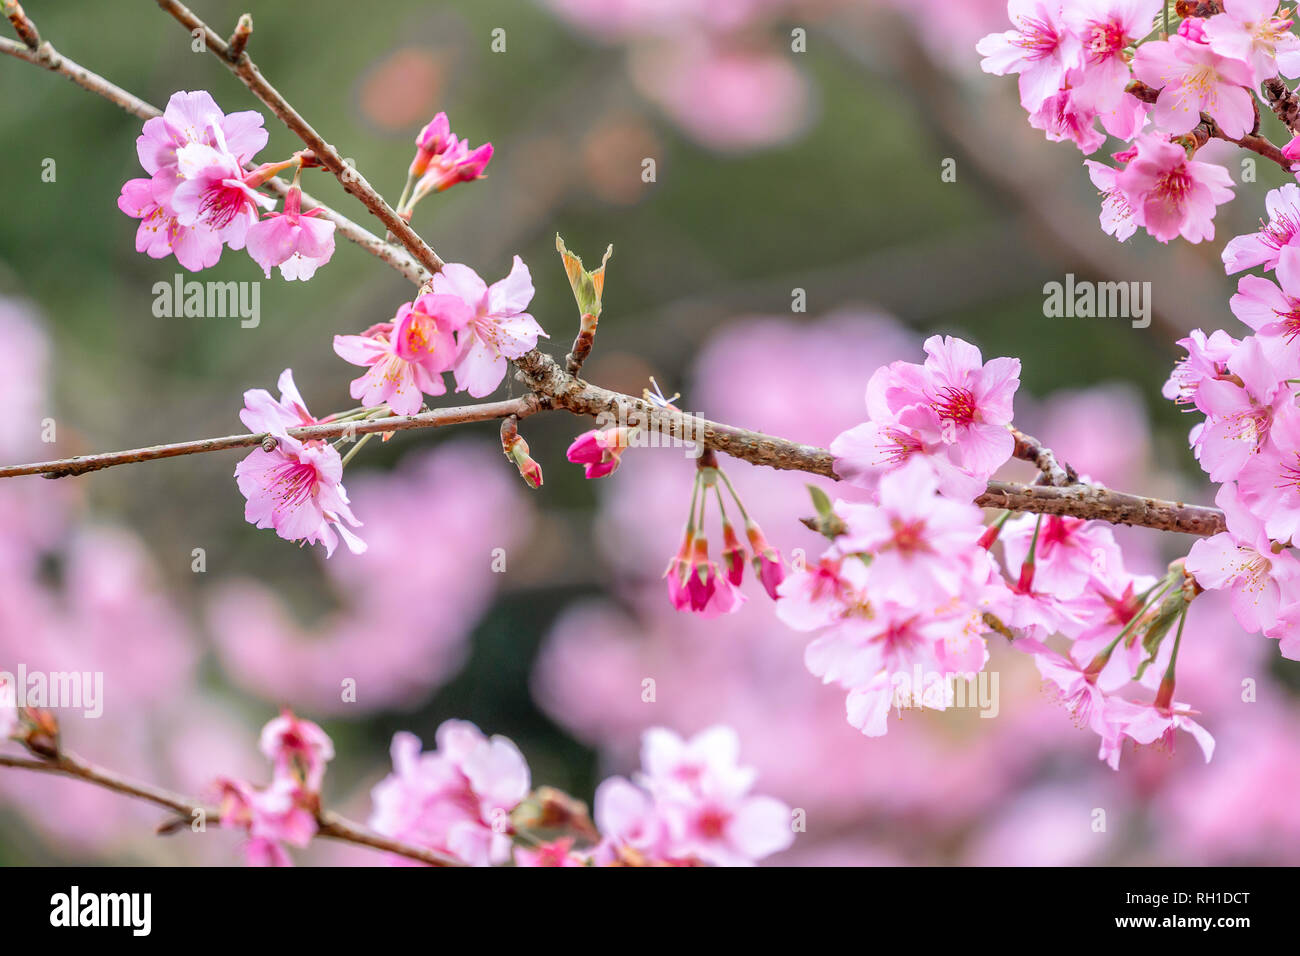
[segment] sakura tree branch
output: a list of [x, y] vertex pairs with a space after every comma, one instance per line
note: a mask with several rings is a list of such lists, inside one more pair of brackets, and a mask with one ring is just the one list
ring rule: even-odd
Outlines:
[[[359, 421], [333, 422], [288, 429], [288, 435], [301, 440], [329, 439], [366, 434], [441, 427], [503, 418], [513, 415], [523, 418], [537, 409], [536, 398], [525, 397], [519, 399], [438, 409], [409, 416], [393, 416]], [[118, 465], [150, 461], [200, 453], [258, 446], [274, 448], [275, 438], [267, 433], [233, 435], [174, 443], [0, 468], [0, 478], [39, 474], [49, 478], [59, 478], [79, 475]]]
[[200, 32], [207, 47], [261, 102], [311, 149], [315, 156], [339, 181], [345, 190], [360, 200], [387, 228], [429, 273], [441, 272], [444, 262], [412, 228], [408, 222], [397, 214], [356, 168], [346, 163], [335, 147], [328, 143], [264, 77], [241, 46], [234, 48], [184, 5], [176, 0], [157, 0], [159, 6], [192, 32]]
[[[70, 753], [61, 752], [55, 755], [39, 759], [0, 754], [0, 766], [70, 777], [159, 806], [173, 812], [187, 823], [196, 818], [219, 819], [220, 811], [195, 800], [149, 784], [131, 780], [106, 769], [95, 766]], [[434, 866], [462, 866], [462, 862], [432, 850], [391, 839], [330, 811], [317, 812], [317, 836], [367, 847], [398, 855]], [[169, 832], [174, 828], [169, 820], [159, 827], [159, 832]]]

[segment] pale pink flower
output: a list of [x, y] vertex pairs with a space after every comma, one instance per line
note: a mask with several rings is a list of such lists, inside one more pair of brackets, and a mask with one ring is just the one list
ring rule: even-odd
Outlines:
[[[816, 638], [805, 648], [804, 663], [810, 673], [822, 679], [823, 683], [835, 683], [848, 689], [868, 686], [880, 673], [908, 672], [918, 663], [932, 671], [948, 670], [939, 666], [937, 654], [945, 639], [960, 632], [964, 622], [888, 601], [876, 601], [862, 604]], [[981, 670], [984, 662], [980, 659], [977, 666], [965, 669], [973, 671]]]
[[1130, 70], [1124, 49], [1148, 35], [1162, 0], [1083, 0], [1064, 5], [1064, 21], [1079, 39], [1081, 46], [1081, 65], [1071, 73], [1071, 83], [1076, 100], [1084, 107], [1103, 112], [1114, 109], [1124, 98], [1125, 88], [1130, 79]]
[[1279, 74], [1290, 77], [1300, 76], [1300, 39], [1291, 30], [1293, 19], [1277, 16], [1278, 0], [1223, 0], [1221, 13], [1204, 20], [1203, 26], [1204, 38], [1210, 48], [1222, 56], [1247, 62], [1252, 68], [1254, 85]]
[[118, 200], [118, 206], [127, 215], [141, 220], [136, 237], [136, 250], [157, 260], [173, 253], [182, 267], [193, 272], [207, 268], [219, 261], [223, 245], [220, 237], [215, 230], [204, 224], [188, 227], [180, 224], [174, 212], [154, 199], [153, 180], [140, 178], [127, 181]]
[[351, 552], [362, 553], [366, 546], [345, 524], [358, 528], [361, 524], [352, 513], [345, 490], [341, 482], [343, 467], [338, 451], [322, 441], [303, 442], [282, 433], [276, 437], [276, 446], [270, 451], [259, 447], [237, 465], [235, 475], [240, 491], [247, 499], [245, 518], [259, 528], [273, 528], [282, 539], [324, 543], [328, 556], [332, 554], [341, 536]]
[[255, 111], [244, 111], [225, 115], [206, 91], [182, 92], [172, 94], [162, 116], [147, 120], [137, 141], [137, 152], [141, 165], [150, 176], [156, 176], [161, 183], [178, 179], [177, 150], [189, 144], [196, 143], [221, 148], [233, 155], [239, 163], [247, 163], [267, 144], [268, 136], [262, 115]]
[[1278, 542], [1300, 541], [1300, 409], [1296, 405], [1289, 386], [1284, 386], [1286, 398], [1276, 408], [1267, 440], [1258, 447], [1258, 453], [1243, 466], [1237, 480], [1242, 502], [1251, 512], [1262, 519], [1269, 537]]
[[1220, 487], [1216, 502], [1225, 514], [1229, 530], [1194, 543], [1184, 565], [1200, 586], [1208, 590], [1230, 590], [1233, 614], [1245, 630], [1251, 633], [1272, 628], [1276, 625], [1281, 607], [1300, 598], [1300, 564], [1287, 548], [1274, 552], [1265, 524], [1242, 500], [1242, 495], [1232, 483]]
[[1232, 199], [1232, 181], [1224, 167], [1188, 159], [1186, 149], [1156, 134], [1144, 134], [1137, 139], [1137, 154], [1116, 177], [1116, 184], [1123, 192], [1133, 212], [1134, 220], [1159, 241], [1166, 242], [1180, 235], [1194, 243], [1213, 238], [1215, 207]]
[[1048, 140], [1053, 142], [1072, 141], [1085, 156], [1092, 154], [1104, 144], [1107, 136], [1095, 126], [1099, 115], [1093, 108], [1084, 105], [1078, 100], [1073, 89], [1066, 88], [1048, 96], [1038, 108], [1029, 114], [1030, 127], [1044, 131]]
[[276, 383], [282, 396], [277, 401], [266, 389], [251, 389], [244, 392], [245, 407], [239, 413], [240, 419], [250, 432], [281, 434], [287, 429], [317, 424], [319, 420], [311, 415], [294, 382], [292, 369], [284, 369]]
[[1261, 223], [1261, 229], [1254, 233], [1238, 236], [1229, 241], [1223, 251], [1222, 256], [1226, 271], [1230, 274], [1261, 265], [1266, 269], [1276, 269], [1279, 281], [1285, 288], [1300, 288], [1300, 185], [1288, 183], [1268, 192], [1265, 199], [1268, 221]]
[[1268, 441], [1274, 418], [1273, 401], [1279, 390], [1281, 377], [1266, 353], [1263, 340], [1254, 335], [1243, 341], [1228, 360], [1227, 368], [1232, 377], [1208, 378], [1201, 382], [1194, 395], [1195, 406], [1208, 417], [1193, 444], [1198, 461], [1213, 481], [1224, 482], [1236, 479], [1246, 464]]
[[1159, 741], [1160, 748], [1172, 753], [1175, 748], [1175, 731], [1181, 729], [1191, 734], [1201, 749], [1207, 763], [1211, 760], [1215, 745], [1214, 737], [1191, 717], [1196, 713], [1185, 704], [1173, 702], [1167, 707], [1155, 703], [1141, 704], [1124, 701], [1123, 716], [1123, 733], [1143, 746]]
[[[661, 859], [667, 854], [667, 826], [656, 810], [654, 799], [647, 791], [622, 777], [615, 776], [602, 781], [596, 789], [593, 804], [593, 818], [599, 832], [608, 844], [631, 847], [652, 859]], [[597, 857], [607, 855], [598, 850]]]
[[1202, 382], [1228, 375], [1227, 362], [1237, 350], [1240, 343], [1224, 330], [1216, 330], [1207, 337], [1201, 329], [1193, 329], [1188, 337], [1176, 342], [1188, 352], [1187, 357], [1177, 363], [1170, 377], [1162, 387], [1162, 396], [1183, 406], [1193, 403]]
[[299, 847], [307, 847], [318, 828], [315, 814], [307, 805], [315, 799], [294, 780], [286, 777], [273, 780], [270, 786], [262, 790], [252, 792], [249, 802], [250, 821], [248, 830], [251, 837], [287, 843]]
[[1132, 65], [1135, 76], [1145, 84], [1160, 91], [1150, 115], [1157, 125], [1169, 133], [1177, 135], [1189, 132], [1199, 123], [1201, 112], [1208, 113], [1229, 137], [1240, 138], [1250, 131], [1254, 123], [1254, 108], [1249, 88], [1253, 86], [1252, 69], [1245, 61], [1220, 55], [1209, 45], [1191, 42], [1179, 35], [1164, 41], [1149, 41], [1139, 46]]
[[421, 753], [421, 741], [405, 731], [395, 735], [391, 746], [393, 772], [373, 788], [370, 826], [384, 835], [454, 855], [468, 864], [481, 867], [507, 861], [510, 855], [512, 826], [508, 816], [530, 793], [530, 774], [525, 760], [514, 743], [502, 736], [486, 737], [474, 724], [450, 719], [438, 727], [436, 750]]
[[1089, 727], [1101, 740], [1099, 757], [1114, 769], [1118, 769], [1121, 752], [1121, 736], [1124, 720], [1123, 701], [1105, 694], [1097, 685], [1096, 676], [1033, 638], [1018, 638], [1013, 645], [1017, 650], [1032, 654], [1041, 674], [1053, 687], [1055, 695], [1071, 715], [1076, 725]]
[[847, 532], [835, 541], [835, 549], [846, 554], [866, 552], [872, 556], [867, 573], [867, 590], [874, 597], [906, 604], [917, 603], [929, 611], [960, 593], [970, 571], [973, 553], [983, 530], [981, 511], [972, 504], [940, 497], [936, 478], [924, 461], [916, 460], [884, 476], [879, 483], [879, 505], [836, 502], [836, 512], [845, 522]]
[[901, 466], [914, 457], [924, 458], [936, 474], [941, 492], [948, 497], [972, 500], [986, 489], [987, 475], [972, 473], [957, 462], [957, 446], [944, 442], [941, 421], [935, 409], [926, 405], [908, 406], [887, 422], [868, 421], [840, 434], [829, 446], [835, 458], [835, 473], [850, 484], [874, 490], [882, 475]]
[[777, 617], [792, 629], [807, 631], [819, 629], [836, 622], [856, 599], [865, 583], [866, 567], [860, 560], [835, 555], [821, 557], [818, 563], [807, 569], [793, 572], [777, 587]]
[[1029, 112], [1037, 110], [1047, 98], [1054, 95], [1063, 85], [1067, 71], [1080, 63], [1080, 42], [1063, 20], [1060, 3], [1041, 0], [1009, 0], [1007, 7], [1013, 30], [990, 34], [978, 42], [976, 49], [984, 58], [980, 63], [984, 71], [995, 75], [1020, 74], [1019, 84], [1022, 105]]
[[464, 331], [471, 319], [471, 309], [456, 295], [426, 293], [411, 303], [401, 305], [392, 322], [375, 326], [360, 335], [335, 335], [334, 350], [343, 359], [353, 364], [368, 367], [368, 371], [350, 384], [350, 395], [370, 407], [386, 402], [397, 415], [414, 415], [423, 404], [422, 394], [434, 396], [446, 393], [443, 375], [461, 353], [453, 336]]
[[457, 336], [460, 352], [453, 369], [458, 391], [468, 391], [473, 397], [483, 397], [495, 390], [505, 376], [507, 360], [518, 358], [535, 347], [538, 337], [547, 335], [526, 310], [535, 292], [528, 269], [519, 257], [515, 255], [510, 275], [489, 287], [470, 267], [450, 262], [433, 279], [432, 292], [458, 296], [472, 312], [466, 327]]
[[687, 740], [664, 728], [652, 728], [643, 735], [642, 752], [643, 774], [637, 779], [654, 797], [656, 811], [667, 827], [667, 854], [672, 858], [693, 858], [717, 866], [746, 866], [793, 844], [790, 807], [774, 798], [748, 795], [757, 774], [752, 768], [739, 766], [739, 738], [730, 727], [714, 726]]
[[1008, 566], [1020, 566], [1026, 559], [1037, 528], [1034, 580], [1035, 587], [1063, 600], [1077, 597], [1098, 576], [1122, 564], [1121, 553], [1110, 527], [1100, 521], [1089, 521], [1068, 516], [1024, 515], [1006, 522], [1001, 534]]
[[[177, 151], [178, 167], [182, 179], [167, 199], [180, 224], [189, 227], [204, 225], [214, 230], [225, 245], [237, 250], [244, 248], [248, 229], [258, 222], [258, 209], [272, 209], [275, 204], [273, 199], [246, 184], [243, 171], [236, 157], [220, 148], [192, 142]], [[161, 197], [155, 189], [156, 199]]]
[[1099, 220], [1104, 233], [1112, 236], [1119, 241], [1125, 241], [1136, 232], [1137, 226], [1133, 217], [1133, 211], [1122, 189], [1118, 188], [1117, 179], [1121, 171], [1093, 160], [1085, 160], [1092, 183], [1100, 191], [1102, 198]]
[[318, 792], [324, 776], [326, 763], [335, 756], [331, 738], [314, 722], [300, 719], [286, 708], [279, 717], [273, 719], [264, 726], [260, 736], [259, 747], [264, 756], [273, 762], [274, 777], [278, 779], [283, 777], [298, 782], [310, 792]]
[[318, 267], [327, 263], [333, 254], [335, 223], [322, 218], [323, 210], [318, 207], [301, 213], [301, 191], [295, 184], [286, 195], [282, 213], [271, 212], [249, 227], [246, 238], [248, 252], [269, 278], [273, 267], [278, 266], [285, 280], [309, 280]]

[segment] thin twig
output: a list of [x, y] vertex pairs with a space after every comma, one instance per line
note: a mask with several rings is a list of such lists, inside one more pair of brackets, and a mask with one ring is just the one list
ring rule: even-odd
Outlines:
[[[0, 478], [39, 474], [51, 478], [75, 476], [118, 465], [143, 462], [200, 453], [264, 445], [275, 440], [267, 433], [233, 435], [153, 446], [0, 468]], [[526, 398], [438, 409], [410, 416], [397, 416], [361, 421], [333, 422], [288, 429], [289, 436], [302, 440], [328, 439], [373, 433], [437, 427], [498, 419], [511, 415], [526, 416], [536, 409], [536, 403]]]
[[[0, 755], [0, 766], [70, 777], [165, 808], [189, 822], [197, 818], [220, 819], [220, 811], [192, 799], [146, 783], [131, 780], [106, 769], [95, 766], [70, 753], [65, 752], [47, 759], [38, 759]], [[381, 850], [435, 866], [463, 866], [462, 862], [434, 851], [389, 838], [329, 811], [321, 811], [317, 814], [318, 836]]]

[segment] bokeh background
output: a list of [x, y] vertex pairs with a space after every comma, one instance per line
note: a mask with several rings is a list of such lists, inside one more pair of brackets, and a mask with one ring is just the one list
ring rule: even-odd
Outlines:
[[[674, 449], [631, 450], [614, 477], [591, 483], [562, 454], [584, 423], [558, 414], [528, 419], [522, 429], [545, 472], [545, 488], [530, 492], [499, 453], [495, 424], [400, 436], [359, 454], [346, 479], [370, 553], [300, 549], [243, 522], [232, 453], [199, 455], [55, 482], [31, 478], [0, 482], [0, 666], [104, 671], [106, 710], [97, 721], [64, 715], [65, 743], [87, 758], [176, 789], [197, 793], [217, 774], [264, 779], [255, 732], [283, 704], [323, 724], [339, 747], [324, 790], [330, 805], [364, 820], [395, 729], [431, 738], [441, 720], [461, 716], [519, 743], [535, 777], [588, 800], [602, 776], [634, 768], [639, 731], [657, 723], [687, 734], [721, 721], [735, 726], [764, 791], [808, 811], [808, 830], [775, 864], [1292, 863], [1299, 861], [1300, 677], [1262, 637], [1244, 635], [1212, 595], [1196, 601], [1180, 661], [1180, 697], [1202, 710], [1219, 749], [1208, 767], [1195, 750], [1127, 752], [1117, 774], [1095, 760], [1096, 741], [1046, 697], [1031, 663], [998, 647], [1000, 715], [906, 713], [881, 740], [864, 738], [844, 721], [842, 691], [820, 685], [802, 666], [803, 636], [783, 628], [754, 584], [743, 612], [711, 623], [672, 612], [658, 579], [684, 520], [694, 463]], [[532, 309], [562, 355], [577, 325], [553, 235], [593, 262], [613, 242], [600, 335], [585, 372], [594, 382], [638, 394], [651, 377], [706, 416], [822, 445], [863, 417], [862, 388], [878, 364], [917, 356], [925, 334], [951, 332], [1025, 363], [1016, 418], [1084, 472], [1115, 487], [1208, 502], [1184, 439], [1190, 422], [1158, 395], [1186, 329], [1233, 327], [1217, 250], [1256, 219], [1276, 170], [1249, 171], [1230, 150], [1217, 153], [1239, 183], [1239, 201], [1219, 210], [1217, 242], [1163, 247], [1141, 235], [1121, 247], [1098, 230], [1096, 197], [1072, 145], [1045, 143], [1017, 107], [1014, 80], [982, 76], [973, 43], [1006, 19], [993, 0], [492, 0], [281, 3], [195, 0], [195, 12], [223, 31], [248, 9], [256, 22], [250, 51], [273, 83], [391, 199], [400, 191], [416, 130], [440, 109], [472, 143], [495, 143], [489, 178], [424, 202], [413, 223], [445, 258], [470, 264], [492, 282], [521, 254], [538, 287]], [[133, 252], [135, 225], [114, 206], [122, 182], [136, 175], [137, 120], [53, 75], [11, 59], [0, 60], [0, 457], [9, 463], [235, 432], [244, 389], [270, 386], [288, 365], [316, 414], [347, 407], [352, 368], [333, 355], [331, 337], [388, 319], [412, 288], [346, 241], [311, 283], [262, 282], [259, 327], [224, 318], [155, 318], [152, 287], [181, 269]], [[240, 863], [235, 833], [154, 837], [157, 811], [79, 783], [0, 772], [0, 863]], [[26, 9], [58, 49], [157, 105], [178, 89], [209, 89], [227, 112], [258, 106], [228, 73], [150, 3], [77, 5], [30, 0]], [[1044, 318], [1042, 286], [1065, 276], [1152, 282], [1155, 320], [1141, 331], [1121, 320]], [[795, 519], [808, 511], [803, 477], [727, 466], [768, 535], [787, 552], [820, 545]], [[1155, 571], [1191, 541], [1138, 530], [1121, 533], [1133, 567]], [[304, 186], [360, 222], [365, 211], [322, 173]], [[260, 280], [246, 255], [228, 252], [202, 279]], [[364, 851], [314, 845], [299, 862], [379, 863]], [[299, 145], [268, 116], [270, 160]], [[358, 680], [358, 702], [340, 702], [342, 678]], [[807, 312], [792, 312], [794, 289], [806, 290]], [[645, 157], [656, 160], [656, 182], [641, 180]], [[657, 701], [642, 702], [644, 679], [656, 680]], [[792, 50], [792, 30], [806, 30], [806, 51]]]

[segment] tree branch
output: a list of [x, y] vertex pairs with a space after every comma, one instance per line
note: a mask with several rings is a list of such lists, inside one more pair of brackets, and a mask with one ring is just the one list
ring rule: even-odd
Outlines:
[[[118, 465], [143, 462], [207, 452], [252, 447], [260, 445], [274, 447], [274, 437], [265, 432], [203, 439], [0, 468], [0, 478], [39, 474], [49, 478], [71, 477]], [[397, 416], [359, 421], [333, 422], [288, 429], [289, 436], [302, 440], [334, 439], [348, 435], [430, 428], [503, 418], [512, 415], [524, 417], [536, 410], [536, 400], [530, 397], [519, 399], [438, 409], [410, 416]]]
[[[111, 771], [93, 765], [72, 754], [64, 752], [47, 759], [35, 759], [0, 754], [0, 766], [70, 777], [171, 810], [188, 824], [200, 813], [204, 818], [219, 819], [220, 811], [192, 799], [146, 783], [130, 780]], [[317, 815], [317, 836], [367, 847], [398, 855], [434, 866], [464, 866], [460, 861], [432, 850], [391, 839], [329, 811], [320, 811]]]

